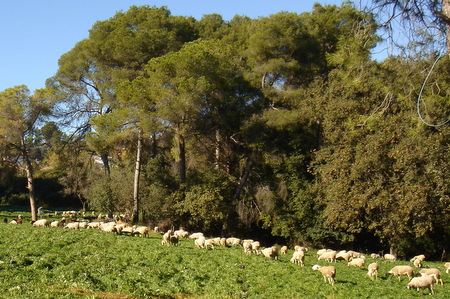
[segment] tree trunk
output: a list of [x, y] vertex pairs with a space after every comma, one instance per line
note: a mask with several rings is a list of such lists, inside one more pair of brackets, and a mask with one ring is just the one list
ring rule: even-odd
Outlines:
[[110, 172], [109, 161], [108, 156], [110, 155], [106, 154], [101, 154], [101, 156], [100, 156], [102, 161], [105, 173], [105, 175], [108, 177], [106, 178], [110, 178]]
[[243, 189], [245, 185], [250, 174], [251, 170], [253, 166], [254, 154], [255, 156], [254, 151], [253, 151], [248, 159], [247, 158], [246, 166], [243, 173], [239, 184], [233, 197], [234, 202], [235, 201], [238, 200]]
[[442, 11], [443, 15], [446, 17], [446, 31], [447, 29], [446, 35], [446, 39], [447, 51], [450, 55], [450, 25], [448, 21], [449, 19], [450, 21], [450, 0], [442, 0]]
[[32, 165], [27, 152], [27, 148], [26, 148], [24, 139], [22, 138], [21, 142], [22, 144], [22, 155], [24, 162], [24, 166], [26, 174], [27, 180], [27, 188], [29, 192], [29, 194], [30, 208], [32, 221], [36, 221], [37, 219], [36, 200], [35, 195], [34, 182]]
[[142, 140], [142, 129], [139, 129], [138, 134], [137, 152], [136, 157], [135, 170], [134, 181], [133, 200], [133, 204], [132, 219], [133, 223], [137, 223], [139, 220], [139, 186], [140, 180], [141, 162]]
[[220, 158], [221, 154], [220, 147], [221, 140], [220, 131], [219, 129], [216, 129], [216, 133], [215, 137], [216, 139], [215, 152], [215, 169], [219, 170], [220, 168]]
[[185, 184], [186, 180], [186, 160], [185, 143], [185, 139], [183, 135], [183, 134], [178, 133], [179, 156], [179, 177], [180, 183], [181, 185]]

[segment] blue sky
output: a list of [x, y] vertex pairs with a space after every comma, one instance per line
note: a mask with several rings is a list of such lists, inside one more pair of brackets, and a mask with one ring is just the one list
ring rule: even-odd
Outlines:
[[304, 0], [228, 0], [224, 1], [202, 0], [145, 1], [137, 0], [0, 0], [0, 91], [22, 84], [27, 85], [32, 92], [36, 89], [45, 87], [45, 80], [55, 74], [58, 68], [58, 60], [61, 55], [72, 49], [77, 42], [88, 37], [88, 31], [96, 21], [110, 19], [117, 11], [125, 11], [132, 5], [167, 6], [173, 15], [192, 16], [199, 20], [204, 14], [216, 13], [221, 14], [225, 20], [230, 20], [235, 14], [244, 15], [254, 18], [266, 16], [282, 11], [299, 12], [311, 11], [314, 3], [342, 5], [343, 0], [318, 0], [314, 1]]

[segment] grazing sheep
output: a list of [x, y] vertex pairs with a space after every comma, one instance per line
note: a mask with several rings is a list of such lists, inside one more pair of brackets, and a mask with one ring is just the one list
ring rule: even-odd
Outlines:
[[294, 251], [293, 255], [290, 261], [291, 263], [300, 264], [302, 266], [304, 266], [305, 254], [303, 251]]
[[215, 242], [214, 239], [206, 239], [204, 243], [205, 248], [208, 249], [208, 247], [209, 247], [214, 250], [214, 246]]
[[422, 275], [420, 276], [434, 276], [435, 279], [437, 283], [441, 283], [441, 285], [443, 285], [443, 281], [441, 278], [441, 274], [439, 269], [435, 268], [425, 268], [427, 269], [422, 269], [418, 272]]
[[379, 267], [377, 263], [375, 262], [368, 265], [368, 271], [367, 275], [369, 276], [371, 280], [377, 279], [378, 277], [378, 269]]
[[254, 241], [256, 242], [252, 242], [252, 252], [258, 255], [261, 254], [260, 246], [260, 242], [258, 241]]
[[133, 235], [135, 232], [135, 228], [133, 226], [121, 225], [116, 225], [116, 228], [118, 228], [121, 234], [126, 234]]
[[433, 285], [434, 280], [434, 276], [423, 276], [421, 277], [415, 277], [411, 279], [407, 286], [408, 289], [413, 289], [411, 288], [417, 289], [418, 293], [420, 290], [421, 289], [429, 289], [431, 294], [434, 294]]
[[249, 254], [253, 253], [252, 252], [252, 243], [254, 242], [250, 242], [244, 241], [243, 244], [244, 253]]
[[137, 226], [134, 230], [134, 235], [138, 235], [142, 237], [147, 237], [149, 236], [150, 228], [146, 226]]
[[288, 247], [286, 246], [282, 246], [280, 250], [280, 253], [284, 255], [286, 255], [288, 250]]
[[199, 236], [199, 237], [195, 239], [194, 243], [197, 248], [204, 248], [205, 246], [205, 242], [206, 240], [204, 236], [202, 235]]
[[165, 246], [163, 245], [170, 245], [170, 242], [169, 242], [171, 234], [171, 233], [170, 229], [168, 232], [164, 233], [163, 238], [161, 244], [161, 245]]
[[336, 262], [336, 251], [327, 251], [318, 257], [318, 260], [325, 260], [329, 262]]
[[108, 223], [110, 224], [107, 224], [101, 225], [100, 224], [99, 229], [104, 232], [116, 233], [118, 232], [113, 222], [113, 224]]
[[48, 227], [50, 223], [48, 220], [44, 219], [40, 219], [40, 220], [35, 221], [31, 224], [35, 227]]
[[220, 238], [219, 244], [224, 247], [228, 246], [227, 245], [226, 242], [226, 238]]
[[70, 222], [66, 224], [64, 228], [67, 229], [74, 229], [76, 230], [80, 228], [79, 222]]
[[391, 254], [385, 254], [384, 257], [385, 260], [394, 261], [396, 260], [396, 256]]
[[174, 235], [178, 237], [179, 238], [188, 238], [189, 234], [188, 232], [183, 229], [179, 229], [179, 230], [174, 231]]
[[326, 266], [314, 265], [312, 268], [312, 270], [317, 270], [322, 273], [322, 274], [326, 283], [328, 279], [328, 282], [332, 285], [334, 285], [334, 278], [336, 274], [336, 268], [333, 266]]
[[365, 261], [363, 258], [355, 258], [353, 259], [347, 263], [348, 266], [352, 266], [362, 268], [360, 267], [364, 267]]
[[[19, 214], [18, 217], [18, 218], [10, 220], [12, 221], [8, 223], [13, 224], [22, 224], [23, 222], [23, 216]], [[5, 219], [5, 221], [6, 219], [5, 224], [7, 221], [6, 217]]]
[[101, 223], [102, 222], [95, 221], [93, 222], [88, 223], [87, 228], [88, 229], [98, 229]]
[[330, 249], [322, 249], [318, 250], [316, 254], [317, 254], [318, 257], [322, 255], [323, 253], [328, 252], [333, 250]]
[[413, 277], [414, 273], [414, 269], [410, 266], [402, 265], [404, 266], [397, 266], [393, 267], [390, 271], [387, 272], [387, 275], [392, 274], [397, 277], [400, 282], [401, 279], [400, 275], [407, 275], [410, 280]]
[[346, 252], [341, 251], [336, 254], [336, 260], [342, 260], [340, 259], [347, 261], [345, 262], [349, 262], [352, 257], [351, 254], [352, 253]]
[[261, 251], [264, 256], [268, 259], [272, 259], [277, 260], [278, 258], [278, 250], [276, 246], [274, 246], [266, 248]]
[[446, 262], [444, 265], [445, 270], [446, 268], [446, 273], [449, 273], [450, 269], [450, 262]]
[[425, 259], [425, 255], [419, 255], [414, 257], [409, 261], [413, 262], [413, 264], [416, 268], [420, 268], [422, 267], [422, 263]]
[[191, 236], [190, 234], [188, 238], [194, 240], [200, 237], [201, 236], [203, 236], [203, 233], [199, 232], [195, 233], [192, 233]]
[[377, 259], [381, 258], [380, 254], [373, 253], [370, 255], [372, 259]]
[[153, 228], [155, 234], [160, 234], [161, 232], [158, 226], [155, 226], [154, 229]]
[[177, 246], [179, 244], [179, 240], [177, 236], [175, 235], [170, 235], [169, 238], [169, 245], [172, 245]]

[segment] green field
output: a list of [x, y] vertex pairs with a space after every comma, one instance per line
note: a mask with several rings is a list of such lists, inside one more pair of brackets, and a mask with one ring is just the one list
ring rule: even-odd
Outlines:
[[[80, 230], [76, 231], [59, 228], [36, 228], [27, 223], [20, 225], [12, 225], [1, 222], [0, 227], [0, 298], [344, 298], [412, 298], [425, 296], [428, 291], [420, 292], [406, 289], [407, 277], [400, 282], [394, 277], [384, 278], [387, 271], [394, 265], [410, 263], [403, 261], [385, 263], [379, 259], [381, 278], [372, 282], [366, 275], [367, 269], [349, 268], [342, 260], [336, 263], [337, 273], [335, 286], [325, 284], [319, 272], [311, 270], [311, 266], [317, 263], [315, 251], [307, 252], [305, 268], [289, 263], [293, 250], [280, 257], [278, 261], [266, 260], [261, 256], [243, 254], [242, 247], [218, 247], [214, 250], [196, 249], [192, 240], [181, 240], [179, 246], [161, 247], [161, 235], [154, 235], [144, 238], [104, 233], [97, 230]], [[450, 298], [450, 285], [435, 286], [435, 298]], [[443, 268], [443, 263], [426, 261], [423, 266]], [[450, 281], [450, 275], [442, 271], [444, 283]], [[369, 264], [373, 260], [368, 258]]]

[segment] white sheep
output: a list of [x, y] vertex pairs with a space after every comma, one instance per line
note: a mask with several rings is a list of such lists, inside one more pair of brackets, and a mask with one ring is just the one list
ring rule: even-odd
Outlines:
[[429, 289], [431, 294], [434, 294], [433, 285], [434, 280], [434, 276], [423, 276], [421, 277], [415, 277], [411, 279], [407, 286], [408, 289], [413, 289], [411, 288], [417, 289], [418, 293], [420, 290], [421, 289]]
[[108, 224], [104, 224], [99, 226], [99, 229], [104, 232], [117, 233], [117, 230], [114, 223], [110, 224], [109, 222]]
[[208, 248], [209, 247], [214, 250], [214, 246], [215, 242], [214, 239], [205, 239], [204, 245], [207, 250]]
[[305, 257], [305, 253], [302, 251], [294, 251], [292, 258], [290, 260], [291, 263], [300, 264], [302, 266], [304, 266]]
[[286, 255], [288, 250], [288, 247], [286, 246], [282, 246], [280, 249], [280, 254]]
[[220, 238], [219, 244], [224, 247], [228, 246], [227, 245], [226, 242], [226, 238]]
[[377, 263], [375, 262], [368, 265], [368, 271], [367, 275], [369, 276], [371, 280], [377, 279], [378, 277], [378, 269], [379, 267]]
[[195, 233], [190, 234], [188, 238], [194, 240], [201, 236], [203, 236], [203, 233], [199, 232]]
[[167, 231], [169, 232], [164, 233], [161, 244], [161, 245], [165, 246], [163, 245], [170, 245], [170, 240], [169, 242], [171, 235], [171, 231]]
[[337, 253], [335, 258], [337, 259], [335, 260], [339, 260], [341, 259], [347, 261], [345, 262], [349, 262], [351, 258], [352, 258], [351, 253], [347, 252], [344, 252], [342, 251]]
[[202, 235], [199, 236], [199, 237], [195, 239], [194, 243], [197, 248], [204, 248], [205, 246], [205, 242], [206, 240], [204, 236]]
[[394, 261], [396, 260], [396, 256], [392, 254], [385, 254], [384, 257], [385, 260]]
[[440, 270], [436, 268], [428, 268], [424, 269], [421, 269], [419, 272], [420, 275], [421, 273], [421, 276], [434, 276], [435, 279], [437, 283], [441, 283], [442, 286], [443, 284], [443, 279], [442, 281]]
[[76, 230], [80, 228], [79, 222], [70, 222], [66, 224], [64, 228], [67, 229], [72, 229]]
[[397, 277], [400, 282], [401, 279], [401, 275], [407, 275], [410, 280], [412, 278], [414, 274], [414, 270], [411, 266], [401, 265], [400, 266], [396, 266], [391, 269], [391, 270], [387, 272], [387, 276], [389, 274], [391, 274]]
[[323, 253], [328, 252], [333, 250], [330, 249], [322, 249], [318, 250], [316, 254], [317, 254], [318, 257], [322, 255]]
[[274, 246], [266, 248], [261, 251], [264, 256], [268, 259], [272, 259], [277, 260], [278, 258], [278, 250], [276, 246]]
[[50, 223], [48, 220], [44, 219], [40, 219], [36, 221], [34, 221], [32, 225], [35, 227], [48, 227]]
[[373, 253], [370, 255], [372, 259], [377, 259], [381, 258], [380, 254], [374, 253]]
[[179, 229], [179, 230], [174, 231], [174, 235], [178, 237], [179, 238], [188, 238], [189, 234], [188, 232], [183, 229]]
[[95, 221], [93, 222], [88, 223], [87, 228], [88, 229], [95, 229], [99, 228], [99, 227], [101, 223], [102, 222]]
[[332, 285], [334, 285], [334, 278], [336, 275], [336, 268], [333, 266], [326, 266], [314, 265], [312, 268], [312, 270], [316, 270], [322, 273], [322, 274], [326, 283], [328, 279], [328, 282]]
[[425, 259], [425, 255], [419, 255], [414, 257], [409, 261], [413, 262], [413, 264], [416, 268], [420, 268], [422, 267], [422, 263]]
[[252, 252], [258, 255], [261, 254], [260, 246], [260, 242], [258, 241], [254, 241], [256, 242], [252, 242], [251, 247], [252, 245]]
[[253, 253], [252, 252], [252, 244], [253, 242], [244, 241], [242, 245], [243, 245], [244, 253], [249, 254]]
[[444, 265], [444, 267], [446, 271], [446, 273], [449, 273], [450, 271], [450, 262], [446, 262]]
[[325, 260], [329, 262], [336, 262], [336, 251], [327, 251], [318, 257], [318, 260]]
[[138, 235], [142, 237], [148, 237], [150, 232], [150, 228], [146, 226], [136, 226], [138, 227], [134, 228], [134, 235]]
[[353, 259], [347, 263], [348, 266], [352, 266], [362, 268], [360, 267], [364, 267], [365, 261], [363, 258], [355, 258]]

